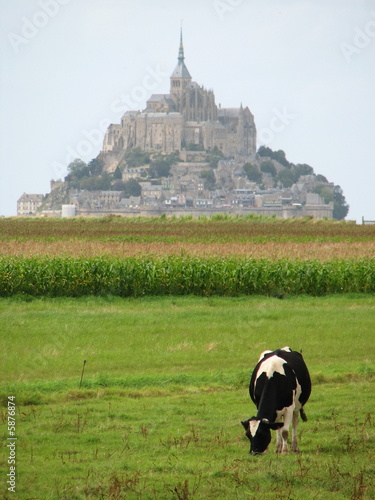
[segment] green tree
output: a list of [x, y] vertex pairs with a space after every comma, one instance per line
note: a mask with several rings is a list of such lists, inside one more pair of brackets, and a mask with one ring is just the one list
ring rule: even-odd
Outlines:
[[277, 176], [277, 180], [282, 184], [284, 188], [291, 187], [294, 183], [294, 174], [288, 169], [284, 169], [279, 172]]
[[113, 179], [117, 180], [121, 180], [122, 178], [122, 172], [120, 167], [118, 165], [117, 167], [113, 174]]
[[334, 187], [333, 194], [333, 200], [334, 204], [333, 213], [333, 218], [339, 220], [340, 220], [344, 219], [347, 215], [349, 211], [349, 206], [346, 201], [345, 197], [341, 188], [338, 184], [337, 186]]
[[201, 172], [201, 176], [204, 180], [204, 188], [210, 190], [214, 188], [216, 183], [216, 178], [214, 173], [213, 170], [204, 170]]
[[216, 146], [210, 151], [206, 153], [206, 160], [209, 164], [211, 168], [217, 168], [218, 162], [224, 158], [224, 155], [220, 149]]
[[271, 148], [264, 146], [260, 146], [257, 153], [261, 157], [267, 157], [272, 158], [273, 150], [272, 152]]
[[180, 161], [179, 152], [177, 150], [167, 155], [166, 156], [165, 158], [171, 166], [172, 165], [177, 163]]
[[125, 195], [126, 197], [133, 196], [140, 196], [141, 194], [141, 186], [135, 179], [131, 179], [128, 181], [124, 182], [124, 189]]
[[273, 176], [271, 177], [276, 177], [277, 173], [276, 169], [272, 161], [268, 160], [261, 162], [260, 170], [265, 173], [269, 173]]
[[314, 192], [319, 194], [326, 204], [332, 202], [334, 198], [334, 194], [332, 189], [326, 185], [324, 184], [320, 184], [314, 188]]
[[97, 176], [101, 175], [104, 169], [104, 163], [101, 159], [97, 158], [94, 158], [88, 163], [89, 175], [93, 176]]
[[83, 160], [77, 158], [68, 165], [68, 174], [65, 178], [65, 182], [69, 183], [70, 187], [79, 188], [80, 180], [85, 177], [88, 177], [90, 173], [88, 166]]
[[121, 180], [117, 180], [112, 184], [111, 189], [111, 190], [116, 191], [125, 191], [125, 182]]
[[286, 167], [290, 167], [290, 163], [289, 162], [286, 158], [285, 153], [283, 150], [279, 150], [275, 152], [274, 151], [271, 157], [273, 159], [277, 161], [281, 164]]
[[243, 168], [248, 179], [252, 182], [259, 184], [262, 182], [262, 175], [257, 166], [253, 165], [249, 163], [244, 163]]
[[151, 163], [150, 162], [150, 155], [144, 151], [142, 151], [138, 146], [137, 148], [133, 148], [126, 151], [124, 158], [125, 159], [127, 164], [130, 168], [134, 168], [140, 166]]
[[285, 152], [282, 150], [274, 151], [270, 148], [268, 147], [263, 146], [259, 147], [258, 152], [257, 152], [260, 157], [267, 157], [273, 159], [277, 161], [281, 164], [286, 167], [290, 167], [291, 166], [290, 162], [286, 159]]
[[164, 177], [168, 177], [169, 175], [171, 166], [168, 161], [163, 158], [158, 158], [160, 159], [153, 160], [149, 169], [149, 173], [151, 177], [158, 177], [156, 178]]
[[298, 165], [293, 165], [292, 170], [294, 171], [296, 180], [297, 181], [300, 176], [306, 175], [310, 175], [314, 174], [314, 171], [312, 167], [306, 164], [296, 164]]
[[170, 169], [172, 165], [176, 164], [179, 160], [179, 155], [178, 150], [174, 152], [166, 155], [159, 153], [153, 156], [149, 170], [149, 176], [158, 178], [163, 177], [168, 177], [170, 173]]
[[79, 185], [80, 189], [89, 190], [89, 191], [104, 190], [102, 191], [110, 190], [111, 186], [111, 177], [107, 172], [101, 176], [90, 177], [86, 177], [81, 180]]

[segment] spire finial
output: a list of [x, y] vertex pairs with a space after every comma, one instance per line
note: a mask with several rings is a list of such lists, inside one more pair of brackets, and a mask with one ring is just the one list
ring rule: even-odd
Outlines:
[[182, 62], [184, 61], [184, 51], [183, 46], [182, 29], [182, 21], [181, 19], [180, 34], [180, 41], [179, 54], [178, 59], [181, 63]]

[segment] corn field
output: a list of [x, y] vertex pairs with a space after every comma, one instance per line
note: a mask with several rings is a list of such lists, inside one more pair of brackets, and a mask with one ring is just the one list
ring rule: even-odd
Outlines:
[[83, 258], [59, 257], [50, 258], [44, 257], [12, 257], [0, 258], [0, 296], [4, 297], [20, 294], [31, 296], [57, 297], [61, 296], [76, 297], [88, 295], [112, 295], [124, 297], [135, 297], [149, 295], [163, 295], [234, 296], [256, 294], [280, 297], [299, 294], [318, 295], [337, 293], [375, 293], [375, 258], [328, 260], [330, 261], [285, 259], [276, 260], [266, 259], [224, 258], [205, 258], [185, 256], [168, 256], [166, 257], [133, 257], [124, 259], [103, 257]]

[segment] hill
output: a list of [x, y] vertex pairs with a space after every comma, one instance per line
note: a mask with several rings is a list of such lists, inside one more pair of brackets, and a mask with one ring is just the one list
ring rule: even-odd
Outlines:
[[217, 149], [210, 151], [185, 151], [166, 154], [145, 152], [136, 147], [127, 151], [114, 173], [107, 172], [100, 156], [86, 163], [78, 158], [69, 164], [68, 173], [63, 182], [51, 182], [51, 191], [45, 198], [38, 211], [45, 214], [51, 211], [60, 211], [62, 204], [75, 204], [77, 215], [104, 215], [112, 213], [126, 215], [159, 215], [163, 213], [179, 215], [211, 215], [215, 213], [244, 215], [251, 213], [262, 215], [274, 215], [284, 218], [308, 216], [341, 220], [347, 215], [349, 207], [340, 187], [327, 180], [325, 176], [315, 173], [313, 168], [306, 164], [294, 164], [288, 161], [283, 150], [273, 151], [269, 148], [261, 147], [253, 159], [243, 161], [226, 157]]

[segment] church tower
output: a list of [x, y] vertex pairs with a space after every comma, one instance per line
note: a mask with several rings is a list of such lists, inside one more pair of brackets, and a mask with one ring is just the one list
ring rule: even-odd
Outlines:
[[187, 86], [191, 81], [191, 76], [184, 62], [184, 53], [182, 35], [182, 29], [181, 27], [180, 38], [180, 44], [178, 58], [178, 63], [170, 78], [170, 94], [172, 98], [175, 97], [176, 99], [177, 109], [179, 109], [181, 104], [181, 99], [184, 92]]

